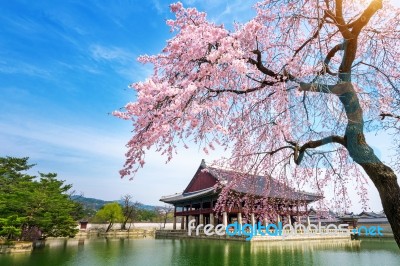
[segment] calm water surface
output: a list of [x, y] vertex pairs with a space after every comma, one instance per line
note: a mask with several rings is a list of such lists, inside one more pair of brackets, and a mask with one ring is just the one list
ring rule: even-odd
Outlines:
[[22, 254], [0, 255], [0, 265], [9, 266], [13, 265], [20, 266], [28, 265], [32, 266], [87, 265], [105, 265], [109, 266], [116, 265], [337, 265], [341, 266], [348, 265], [374, 265], [378, 266], [389, 265], [400, 266], [400, 253], [394, 241], [382, 240], [343, 241], [307, 242], [283, 242], [271, 243], [228, 242], [213, 240], [177, 240], [135, 239], [114, 239], [93, 238], [81, 240], [72, 239], [68, 240], [47, 240], [45, 248], [35, 249], [31, 254]]

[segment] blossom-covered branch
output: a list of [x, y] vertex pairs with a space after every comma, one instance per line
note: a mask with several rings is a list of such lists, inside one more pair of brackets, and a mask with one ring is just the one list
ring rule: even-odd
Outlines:
[[[114, 112], [116, 116], [133, 121], [133, 137], [128, 144], [127, 160], [120, 176], [133, 176], [145, 162], [146, 151], [153, 147], [170, 161], [181, 145], [186, 147], [186, 140], [199, 145], [206, 154], [220, 148], [230, 153], [226, 159], [214, 162], [239, 171], [270, 176], [285, 184], [300, 188], [312, 188], [322, 193], [331, 189], [340, 194], [333, 207], [349, 208], [346, 186], [350, 185], [358, 188], [366, 205], [366, 175], [373, 182], [380, 194], [385, 212], [400, 245], [400, 191], [394, 171], [377, 157], [364, 136], [365, 121], [372, 121], [377, 129], [383, 127], [379, 114], [395, 113], [400, 82], [400, 33], [399, 10], [383, 0], [357, 1], [329, 0], [305, 1], [264, 0], [255, 5], [256, 16], [244, 24], [238, 23], [231, 27], [210, 22], [205, 14], [193, 8], [186, 8], [180, 3], [170, 5], [176, 19], [166, 21], [174, 34], [160, 53], [152, 56], [146, 55], [139, 57], [140, 62], [153, 64], [155, 72], [146, 80], [131, 85], [137, 92], [137, 100], [126, 105], [125, 110]], [[253, 182], [239, 176], [238, 182]]]

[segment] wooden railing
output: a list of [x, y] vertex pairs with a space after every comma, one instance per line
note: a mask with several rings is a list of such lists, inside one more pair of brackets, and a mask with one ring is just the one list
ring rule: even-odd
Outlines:
[[[181, 211], [177, 211], [175, 212], [175, 216], [183, 216], [194, 215], [207, 214], [214, 213], [214, 212], [213, 208], [206, 208], [202, 209], [191, 210]], [[293, 211], [292, 215], [297, 215], [304, 216], [308, 215], [308, 212], [306, 211]], [[238, 208], [233, 208], [227, 213], [235, 214], [240, 212], [240, 209]], [[258, 214], [257, 210], [256, 212], [255, 210], [255, 214]]]
[[183, 216], [192, 215], [207, 214], [212, 213], [214, 212], [212, 208], [207, 208], [203, 209], [192, 210], [184, 211], [179, 211], [175, 212], [175, 216]]

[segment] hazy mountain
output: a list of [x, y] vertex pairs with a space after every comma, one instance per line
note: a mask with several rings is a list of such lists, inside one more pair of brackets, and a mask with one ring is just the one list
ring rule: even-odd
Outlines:
[[[93, 198], [89, 198], [82, 196], [75, 195], [71, 198], [75, 201], [79, 202], [83, 204], [85, 208], [90, 209], [98, 210], [107, 203], [118, 202], [121, 204], [123, 204], [122, 200], [107, 201], [99, 199]], [[152, 210], [153, 210], [159, 206], [148, 205], [146, 204], [142, 204], [140, 207], [141, 209]]]

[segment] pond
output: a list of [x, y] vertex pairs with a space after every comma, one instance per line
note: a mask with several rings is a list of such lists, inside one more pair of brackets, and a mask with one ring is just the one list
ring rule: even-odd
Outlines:
[[400, 253], [394, 241], [390, 240], [334, 241], [302, 241], [292, 242], [286, 241], [257, 243], [193, 239], [186, 240], [156, 239], [149, 238], [141, 239], [123, 239], [89, 238], [91, 239], [48, 240], [43, 248], [36, 249], [30, 254], [6, 254], [0, 255], [0, 265], [30, 266], [87, 265], [105, 265], [109, 266], [116, 265], [338, 265], [342, 266], [349, 265], [400, 265]]

